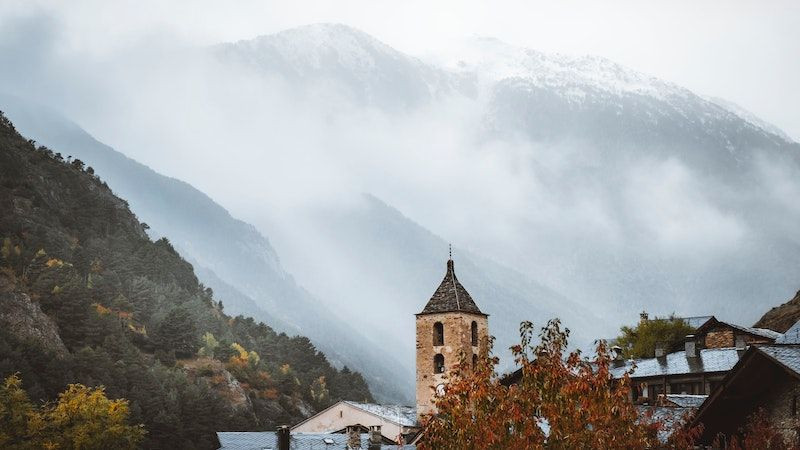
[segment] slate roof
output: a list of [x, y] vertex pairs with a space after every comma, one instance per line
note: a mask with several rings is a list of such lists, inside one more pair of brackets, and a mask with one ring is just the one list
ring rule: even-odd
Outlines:
[[[634, 378], [641, 378], [658, 376], [703, 373], [722, 372], [728, 371], [739, 361], [739, 353], [735, 347], [725, 348], [701, 349], [697, 358], [687, 358], [684, 351], [671, 353], [662, 358], [652, 358], [635, 360], [636, 368], [630, 377]], [[633, 362], [629, 360], [622, 366], [609, 369], [614, 378], [621, 378], [627, 370], [631, 369]]]
[[679, 394], [666, 394], [666, 399], [670, 402], [674, 404], [679, 407], [686, 408], [697, 408], [704, 402], [708, 395], [701, 395]]
[[678, 429], [686, 418], [688, 414], [692, 412], [695, 408], [669, 407], [647, 406], [637, 406], [637, 410], [640, 422], [651, 423], [660, 422], [664, 426], [658, 431], [657, 436], [660, 442], [666, 443], [673, 432]]
[[782, 335], [775, 340], [775, 344], [800, 344], [800, 319]]
[[[217, 432], [217, 436], [221, 445], [220, 450], [277, 450], [277, 433], [273, 432]], [[291, 433], [290, 440], [290, 450], [323, 450], [346, 449], [348, 438], [347, 434], [325, 433]], [[395, 444], [388, 445], [382, 444], [380, 449], [396, 449], [411, 450], [415, 449], [415, 445], [405, 445], [400, 447]], [[369, 449], [369, 439], [367, 434], [361, 434], [361, 444], [360, 448], [365, 450]]]
[[681, 320], [689, 326], [696, 329], [705, 323], [710, 319], [715, 316], [694, 316], [692, 317], [682, 317], [677, 319]]
[[696, 329], [696, 334], [704, 334], [710, 329], [719, 325], [728, 326], [737, 330], [753, 335], [759, 336], [773, 340], [781, 336], [781, 333], [768, 329], [742, 326], [728, 322], [721, 321], [712, 316], [709, 320], [706, 321], [703, 325]]
[[788, 345], [757, 345], [757, 350], [765, 354], [778, 362], [787, 368], [800, 375], [800, 346]]
[[420, 314], [426, 314], [448, 312], [465, 312], [484, 315], [480, 310], [464, 287], [458, 280], [454, 272], [454, 265], [453, 260], [447, 260], [447, 271], [443, 280], [430, 299]]
[[768, 329], [763, 328], [747, 327], [725, 322], [725, 324], [750, 334], [756, 335], [775, 340], [776, 339], [782, 336], [782, 334], [778, 332]]
[[401, 426], [412, 427], [417, 426], [417, 416], [415, 407], [398, 405], [385, 405], [370, 403], [362, 403], [350, 401], [343, 401], [345, 403], [382, 418], [387, 421], [396, 423]]

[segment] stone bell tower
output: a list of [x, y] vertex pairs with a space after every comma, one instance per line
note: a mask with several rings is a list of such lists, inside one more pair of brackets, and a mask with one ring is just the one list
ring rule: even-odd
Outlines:
[[443, 280], [421, 312], [416, 315], [416, 404], [418, 421], [423, 415], [436, 412], [432, 399], [444, 389], [445, 377], [459, 363], [461, 355], [474, 365], [480, 355], [488, 352], [488, 315], [481, 312], [469, 294], [456, 277], [454, 271], [454, 263], [451, 258], [447, 263], [446, 273]]

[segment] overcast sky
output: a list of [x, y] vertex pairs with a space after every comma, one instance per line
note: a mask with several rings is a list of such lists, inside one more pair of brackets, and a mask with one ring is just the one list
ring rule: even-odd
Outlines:
[[156, 0], [41, 2], [28, 0], [6, 0], [0, 3], [0, 23], [43, 12], [67, 31], [63, 45], [86, 52], [106, 53], [150, 39], [177, 39], [189, 44], [206, 44], [247, 38], [313, 22], [339, 22], [360, 28], [396, 48], [418, 56], [445, 48], [455, 39], [476, 34], [493, 36], [511, 43], [545, 51], [605, 56], [631, 67], [687, 87], [700, 94], [722, 97], [741, 105], [800, 140], [800, 2], [795, 0], [775, 1], [585, 1], [390, 1], [254, 1], [223, 2], [211, 0], [173, 1]]

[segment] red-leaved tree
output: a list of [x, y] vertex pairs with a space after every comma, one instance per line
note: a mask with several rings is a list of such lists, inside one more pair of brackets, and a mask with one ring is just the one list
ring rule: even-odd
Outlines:
[[561, 329], [560, 321], [553, 319], [540, 331], [538, 342], [534, 342], [533, 324], [524, 321], [520, 326], [521, 344], [512, 348], [516, 363], [522, 369], [519, 381], [507, 387], [501, 382], [494, 370], [498, 359], [489, 355], [481, 359], [474, 370], [463, 361], [451, 374], [443, 395], [434, 400], [439, 413], [425, 418], [423, 435], [419, 444], [419, 449], [524, 449], [555, 448], [636, 449], [659, 447], [657, 436], [659, 425], [641, 419], [629, 398], [630, 382], [628, 375], [616, 380], [610, 376], [609, 369], [612, 359], [604, 342], [598, 342], [596, 354], [591, 360], [583, 358], [578, 351], [567, 352], [568, 329]]

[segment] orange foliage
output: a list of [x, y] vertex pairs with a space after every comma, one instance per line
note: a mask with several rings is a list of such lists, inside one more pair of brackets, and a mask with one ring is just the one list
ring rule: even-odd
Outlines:
[[630, 381], [627, 375], [621, 380], [613, 380], [608, 372], [611, 359], [603, 341], [598, 344], [596, 357], [591, 361], [581, 358], [578, 352], [566, 353], [568, 330], [562, 331], [558, 320], [552, 320], [541, 331], [539, 345], [532, 343], [533, 327], [529, 321], [520, 326], [521, 344], [512, 348], [516, 362], [523, 372], [518, 384], [506, 388], [493, 372], [498, 360], [490, 356], [481, 359], [473, 372], [464, 361], [448, 381], [444, 395], [434, 400], [439, 414], [424, 418], [424, 432], [419, 446], [420, 450], [435, 449], [465, 449], [603, 448], [636, 449], [660, 446], [655, 434], [659, 426], [640, 422], [635, 406], [629, 400]]

